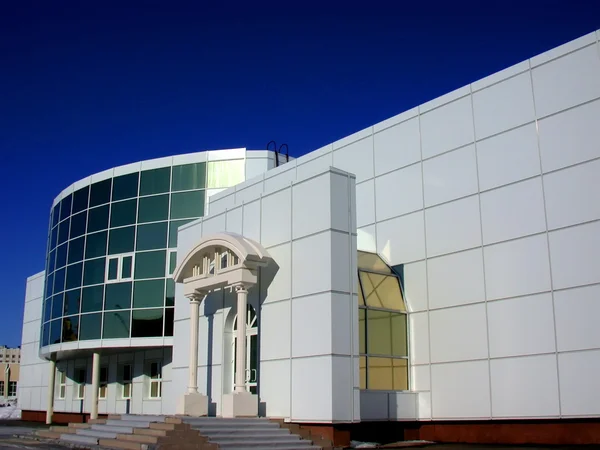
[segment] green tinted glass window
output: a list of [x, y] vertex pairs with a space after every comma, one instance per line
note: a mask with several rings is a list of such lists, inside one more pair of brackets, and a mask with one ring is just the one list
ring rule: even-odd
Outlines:
[[89, 190], [89, 186], [87, 186], [74, 192], [73, 199], [72, 214], [76, 214], [78, 212], [83, 211], [88, 208]]
[[167, 278], [166, 281], [166, 297], [165, 302], [166, 306], [174, 306], [175, 302], [175, 284], [173, 279], [171, 278]]
[[70, 264], [79, 261], [83, 260], [85, 237], [80, 237], [69, 242], [68, 255], [68, 263]]
[[161, 278], [165, 276], [166, 251], [157, 251], [136, 253], [135, 258], [135, 279], [154, 278]]
[[105, 272], [105, 258], [98, 259], [90, 260], [84, 262], [84, 271], [83, 284], [88, 285], [99, 284], [104, 282]]
[[109, 202], [111, 195], [111, 186], [112, 182], [111, 178], [106, 180], [92, 184], [91, 187], [89, 206], [90, 208], [96, 206], [104, 204]]
[[67, 266], [66, 283], [66, 288], [67, 290], [76, 288], [81, 286], [82, 276], [83, 263], [78, 263]]
[[164, 298], [165, 280], [163, 279], [158, 280], [136, 281], [134, 285], [133, 308], [142, 308], [163, 306], [165, 297]]
[[177, 259], [177, 253], [174, 251], [169, 253], [169, 275], [172, 275], [174, 272], [176, 267]]
[[58, 243], [59, 245], [66, 242], [68, 240], [70, 223], [70, 219], [68, 219], [61, 222], [60, 223], [58, 227]]
[[98, 311], [102, 310], [103, 306], [104, 287], [105, 286], [102, 285], [89, 287], [84, 288], [82, 294], [82, 300], [81, 313]]
[[171, 168], [168, 167], [143, 171], [141, 172], [140, 193], [141, 196], [168, 192], [170, 185], [170, 176]]
[[51, 318], [52, 319], [62, 317], [63, 311], [63, 294], [53, 295], [52, 303]]
[[105, 303], [104, 310], [123, 309], [127, 309], [131, 308], [131, 304], [132, 282], [126, 282], [124, 283], [112, 283], [106, 285], [105, 294]]
[[159, 223], [155, 223], [144, 225], [140, 225], [137, 227], [136, 250], [149, 250], [166, 248], [167, 242], [167, 232], [168, 222], [161, 222]]
[[137, 199], [122, 201], [116, 203], [112, 203], [111, 210], [110, 227], [118, 227], [126, 225], [134, 224], [136, 222], [137, 204]]
[[129, 338], [130, 316], [130, 311], [112, 311], [104, 313], [103, 335], [102, 334], [103, 339], [116, 338]]
[[134, 250], [135, 227], [131, 226], [133, 227], [128, 227], [110, 230], [109, 246], [108, 251], [109, 254], [117, 254], [131, 252]]
[[107, 279], [110, 280], [116, 280], [118, 277], [118, 258], [110, 259], [109, 257], [108, 264], [108, 268]]
[[85, 314], [81, 315], [80, 319], [79, 334], [79, 340], [85, 340], [100, 339], [101, 335], [102, 314], [98, 313], [96, 314]]
[[145, 197], [139, 199], [138, 222], [149, 222], [162, 221], [168, 219], [168, 213], [169, 195], [160, 195], [158, 196]]
[[65, 276], [65, 268], [58, 270], [54, 273], [54, 294], [56, 294], [63, 291], [64, 290]]
[[109, 205], [105, 205], [100, 207], [94, 208], [89, 210], [88, 216], [87, 231], [89, 233], [102, 230], [108, 228], [109, 209]]
[[177, 232], [179, 227], [195, 219], [188, 219], [186, 220], [181, 220], [171, 221], [169, 225], [169, 230], [168, 247], [173, 248], [177, 246]]
[[71, 239], [81, 236], [85, 233], [86, 229], [87, 217], [87, 212], [82, 212], [77, 214], [71, 218], [71, 224], [70, 231], [69, 235]]
[[62, 220], [68, 217], [71, 213], [72, 200], [72, 196], [70, 193], [70, 195], [61, 200], [60, 211], [60, 220]]
[[67, 244], [65, 243], [57, 248], [56, 253], [56, 268], [60, 268], [65, 266], [67, 259]]
[[101, 232], [87, 235], [86, 240], [86, 246], [85, 255], [86, 259], [98, 257], [107, 255], [106, 254], [107, 238], [107, 234], [106, 230]]
[[171, 203], [171, 219], [196, 218], [204, 215], [204, 205], [205, 191], [201, 190], [202, 191], [196, 191], [184, 192], [172, 194]]
[[69, 315], [78, 314], [80, 309], [81, 293], [81, 289], [77, 289], [65, 292], [64, 297], [64, 302], [63, 309], [64, 307], [63, 315]]
[[155, 337], [163, 335], [163, 308], [158, 309], [136, 310], [133, 311], [131, 337]]
[[62, 327], [62, 342], [72, 342], [78, 340], [79, 328], [79, 314], [74, 316], [68, 317], [63, 318]]
[[121, 275], [122, 279], [132, 278], [133, 266], [133, 257], [131, 256], [125, 256], [122, 258], [121, 269]]
[[223, 161], [209, 162], [207, 168], [207, 188], [220, 188], [231, 187], [244, 181], [245, 171], [245, 160], [233, 160], [231, 161]]
[[174, 308], [166, 308], [165, 311], [165, 319], [164, 332], [164, 336], [173, 336], [174, 320]]
[[139, 174], [140, 173], [136, 172], [131, 174], [119, 176], [114, 178], [113, 181], [112, 200], [115, 201], [136, 197], [138, 193], [138, 186]]
[[203, 189], [206, 185], [206, 163], [196, 163], [186, 165], [174, 166], [172, 170], [172, 191], [177, 191], [197, 189]]
[[62, 321], [63, 320], [59, 319], [57, 320], [53, 320], [50, 324], [50, 345], [55, 344], [59, 344], [60, 342], [62, 331]]

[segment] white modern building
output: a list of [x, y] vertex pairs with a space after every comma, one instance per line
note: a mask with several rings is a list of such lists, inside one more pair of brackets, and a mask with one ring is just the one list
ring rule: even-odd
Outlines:
[[55, 199], [51, 214], [46, 269], [28, 279], [24, 318], [19, 402], [25, 418], [58, 421], [110, 413], [264, 416], [301, 424], [341, 443], [369, 431], [444, 441], [522, 443], [600, 443], [600, 329], [596, 325], [600, 301], [600, 32], [595, 32], [511, 67], [277, 167], [273, 152], [237, 150], [200, 153], [138, 163], [96, 174], [69, 187]]

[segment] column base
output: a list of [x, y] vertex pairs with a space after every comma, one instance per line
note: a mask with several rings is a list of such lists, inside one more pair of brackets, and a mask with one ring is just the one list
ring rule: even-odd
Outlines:
[[247, 392], [235, 392], [233, 393], [223, 395], [222, 406], [222, 417], [230, 418], [239, 417], [258, 417], [258, 396]]
[[208, 416], [208, 396], [198, 393], [187, 393], [180, 398], [177, 407], [177, 414], [190, 416], [197, 417]]

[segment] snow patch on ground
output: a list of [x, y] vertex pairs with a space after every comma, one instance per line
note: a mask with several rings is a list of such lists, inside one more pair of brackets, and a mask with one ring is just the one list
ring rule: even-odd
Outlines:
[[9, 401], [11, 402], [4, 403], [0, 402], [0, 420], [15, 419], [21, 419], [21, 410], [17, 406], [17, 401]]

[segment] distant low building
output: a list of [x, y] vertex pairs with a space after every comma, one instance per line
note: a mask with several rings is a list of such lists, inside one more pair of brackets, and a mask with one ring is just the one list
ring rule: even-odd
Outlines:
[[0, 348], [0, 402], [4, 399], [15, 399], [17, 396], [20, 367], [20, 347], [11, 348], [4, 346]]

